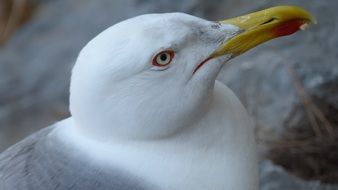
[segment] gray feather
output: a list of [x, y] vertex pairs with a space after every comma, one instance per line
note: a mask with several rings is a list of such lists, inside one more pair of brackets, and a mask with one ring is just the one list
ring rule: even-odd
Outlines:
[[98, 167], [78, 151], [73, 148], [62, 143], [59, 139], [52, 138], [48, 135], [56, 126], [52, 126], [41, 130], [8, 149], [0, 154], [0, 189], [3, 190], [95, 190], [146, 190], [150, 187], [138, 178], [127, 173], [117, 168], [102, 169], [102, 167]]

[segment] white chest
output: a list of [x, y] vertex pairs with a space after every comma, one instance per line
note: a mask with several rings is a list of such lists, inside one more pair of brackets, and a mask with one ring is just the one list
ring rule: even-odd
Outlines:
[[[76, 146], [83, 147], [83, 151], [87, 152], [93, 161], [97, 161], [102, 166], [109, 169], [109, 165], [117, 166], [153, 185], [155, 189], [164, 190], [254, 190], [258, 190], [258, 175], [256, 149], [253, 132], [250, 121], [244, 108], [234, 95], [227, 88], [220, 84], [216, 84], [215, 89], [215, 96], [208, 114], [203, 117], [199, 123], [192, 127], [190, 131], [185, 131], [181, 135], [163, 140], [143, 142], [117, 142], [106, 144], [91, 141], [83, 136], [70, 131], [72, 127], [68, 127], [68, 136]], [[234, 101], [224, 101], [224, 98], [229, 99]]]
[[224, 149], [217, 150], [208, 148], [194, 149], [178, 145], [176, 146], [161, 146], [131, 148], [121, 147], [116, 149], [116, 156], [113, 162], [130, 172], [139, 176], [154, 185], [156, 189], [171, 190], [188, 190], [186, 189], [203, 190], [209, 189], [218, 190], [225, 190], [229, 189], [244, 190], [256, 190], [258, 178], [257, 169], [257, 162], [254, 151], [248, 149], [254, 149], [254, 146], [242, 147], [235, 147], [224, 146]]

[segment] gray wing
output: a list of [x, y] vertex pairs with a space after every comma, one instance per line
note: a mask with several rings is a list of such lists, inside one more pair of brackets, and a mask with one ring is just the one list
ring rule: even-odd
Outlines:
[[0, 154], [0, 189], [5, 190], [91, 190], [145, 190], [151, 188], [139, 179], [117, 168], [99, 169], [90, 160], [84, 159], [84, 155], [82, 155], [75, 150], [61, 143], [56, 139], [52, 139], [47, 136], [55, 126], [52, 126], [41, 130], [8, 149]]

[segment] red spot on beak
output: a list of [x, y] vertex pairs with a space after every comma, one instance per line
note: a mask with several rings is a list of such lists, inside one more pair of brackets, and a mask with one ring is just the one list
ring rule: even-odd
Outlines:
[[290, 35], [298, 31], [302, 25], [306, 23], [304, 20], [292, 20], [280, 24], [280, 25], [273, 29], [273, 33], [277, 36], [283, 36]]

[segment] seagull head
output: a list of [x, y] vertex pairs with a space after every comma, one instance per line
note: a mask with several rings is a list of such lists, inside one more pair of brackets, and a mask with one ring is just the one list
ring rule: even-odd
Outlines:
[[203, 116], [208, 111], [216, 78], [222, 67], [231, 59], [268, 40], [293, 33], [314, 20], [309, 13], [299, 8], [291, 6], [280, 6], [235, 18], [217, 22], [209, 21], [182, 13], [150, 14], [140, 16], [123, 21], [105, 30], [86, 45], [80, 53], [72, 72], [70, 95], [70, 110], [76, 125], [86, 133], [97, 136], [103, 139], [115, 138], [130, 139], [154, 139], [170, 137], [189, 127], [193, 127]]

